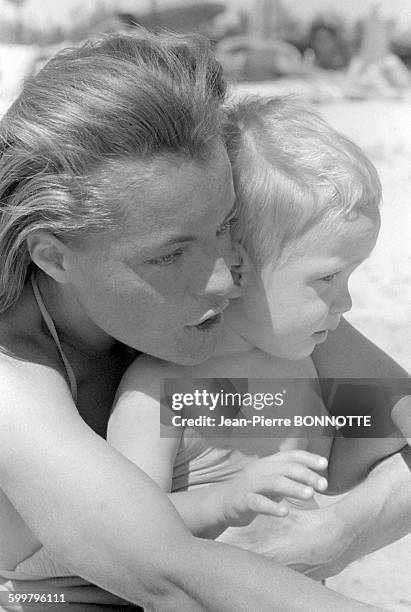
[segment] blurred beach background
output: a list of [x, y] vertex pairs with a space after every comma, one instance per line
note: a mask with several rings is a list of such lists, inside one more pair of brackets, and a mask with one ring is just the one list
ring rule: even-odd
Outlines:
[[[411, 2], [407, 0], [343, 0], [230, 0], [218, 2], [201, 2], [177, 0], [24, 0], [0, 0], [0, 113], [6, 109], [18, 92], [22, 80], [37, 69], [57, 50], [107, 32], [132, 28], [139, 24], [153, 29], [166, 28], [181, 31], [200, 31], [212, 39], [229, 81], [231, 97], [257, 92], [269, 96], [291, 93], [306, 97], [329, 122], [360, 145], [378, 168], [383, 186], [382, 228], [378, 243], [370, 259], [357, 270], [352, 279], [353, 308], [347, 318], [372, 340], [392, 356], [407, 370], [411, 370]], [[402, 540], [354, 563], [338, 576], [328, 581], [329, 586], [352, 597], [400, 612], [411, 611], [411, 535]]]

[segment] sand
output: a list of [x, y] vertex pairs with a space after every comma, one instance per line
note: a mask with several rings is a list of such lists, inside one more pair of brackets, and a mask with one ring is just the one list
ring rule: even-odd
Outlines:
[[[353, 311], [346, 317], [377, 344], [398, 360], [401, 365], [411, 372], [411, 132], [411, 102], [399, 101], [368, 101], [364, 102], [341, 102], [318, 106], [322, 113], [333, 125], [354, 139], [369, 155], [379, 171], [383, 187], [384, 201], [382, 212], [382, 229], [376, 248], [370, 259], [354, 274], [352, 281]], [[338, 576], [326, 582], [331, 587], [354, 598], [400, 612], [411, 611], [411, 535], [354, 563]]]
[[342, 102], [318, 106], [322, 113], [333, 125], [354, 139], [369, 155], [379, 171], [383, 187], [382, 227], [376, 248], [370, 259], [355, 272], [351, 281], [353, 309], [346, 317], [374, 341], [396, 359], [411, 372], [411, 149], [411, 101], [374, 102]]

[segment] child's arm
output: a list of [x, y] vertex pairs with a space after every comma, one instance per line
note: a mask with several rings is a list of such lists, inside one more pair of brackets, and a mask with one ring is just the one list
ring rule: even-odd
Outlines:
[[[152, 478], [161, 489], [167, 493], [171, 491], [174, 462], [177, 454], [181, 439], [181, 433], [170, 427], [168, 433], [166, 424], [160, 425], [160, 379], [178, 374], [171, 374], [150, 358], [143, 357], [133, 363], [128, 369], [122, 380], [117, 393], [107, 431], [107, 442]], [[193, 535], [208, 535], [209, 531], [214, 538], [227, 526], [221, 524], [221, 519], [215, 502], [214, 487], [210, 487], [209, 495], [204, 488], [188, 493], [177, 493], [169, 496]], [[161, 427], [164, 437], [159, 436]]]
[[[327, 461], [324, 457], [302, 450], [293, 451], [281, 452], [251, 462], [237, 474], [224, 483], [212, 484], [185, 492], [171, 493], [170, 498], [189, 529], [202, 537], [215, 538], [229, 526], [243, 526], [248, 524], [259, 514], [281, 517], [286, 517], [289, 511], [287, 505], [280, 503], [284, 496], [307, 501], [316, 492], [324, 492], [327, 486], [327, 480], [316, 472], [326, 470]], [[205, 514], [201, 527], [195, 519], [200, 509]]]
[[[383, 379], [392, 381], [392, 387], [385, 385], [383, 394], [375, 394], [376, 400], [372, 410], [372, 423], [382, 437], [366, 438], [352, 438], [336, 437], [330, 458], [329, 475], [329, 492], [340, 492], [353, 486], [363, 479], [372, 467], [385, 458], [401, 450], [406, 443], [395, 425], [406, 435], [410, 435], [405, 428], [410, 426], [411, 418], [411, 408], [409, 403], [411, 399], [404, 399], [404, 394], [398, 394], [398, 385], [403, 386], [410, 375], [392, 359], [343, 319], [337, 329], [331, 333], [325, 343], [317, 346], [312, 356], [318, 372], [320, 379]], [[324, 384], [323, 389], [326, 403], [332, 386]], [[351, 400], [344, 409], [347, 416], [352, 409]], [[328, 405], [329, 409], [333, 413], [333, 406]]]
[[[182, 368], [161, 362], [146, 356], [137, 360], [129, 367], [122, 380], [117, 393], [108, 426], [107, 439], [109, 443], [152, 478], [164, 492], [171, 493], [173, 468], [180, 443], [182, 432], [163, 423], [160, 426], [160, 380], [166, 378], [176, 378], [184, 375]], [[207, 537], [215, 537], [228, 526], [222, 519], [219, 501], [220, 487], [211, 486], [196, 489], [190, 492], [173, 493], [169, 496], [191, 533]], [[162, 433], [164, 437], [160, 437], [160, 428]]]
[[160, 380], [163, 376], [162, 372], [150, 367], [146, 362], [151, 363], [151, 358], [140, 358], [133, 362], [124, 375], [118, 389], [109, 421], [107, 432], [107, 441], [127, 458], [139, 467], [155, 481], [162, 490], [167, 492], [171, 490], [173, 467], [176, 455], [179, 447], [181, 436], [175, 428], [170, 427], [169, 436], [160, 437]]
[[[285, 517], [288, 511], [280, 502], [286, 496], [304, 500], [311, 497], [315, 491], [324, 491], [327, 486], [327, 480], [316, 473], [326, 468], [327, 462], [324, 458], [305, 451], [298, 450], [279, 453], [250, 463], [236, 476], [226, 482], [195, 489], [191, 491], [172, 494], [170, 498], [191, 531], [204, 537], [214, 537], [229, 525], [246, 525], [259, 513]], [[128, 370], [120, 386], [108, 428], [108, 442], [150, 476], [164, 491], [169, 492], [171, 488], [173, 466], [180, 439], [175, 437], [161, 438], [160, 431], [159, 372], [147, 371], [144, 362], [135, 362]], [[163, 370], [162, 377], [168, 377]]]

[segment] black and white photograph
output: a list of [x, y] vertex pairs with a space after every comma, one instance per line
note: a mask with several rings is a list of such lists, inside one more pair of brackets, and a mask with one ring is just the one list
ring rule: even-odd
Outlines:
[[411, 1], [395, 0], [0, 0], [0, 612], [37, 612], [411, 612]]

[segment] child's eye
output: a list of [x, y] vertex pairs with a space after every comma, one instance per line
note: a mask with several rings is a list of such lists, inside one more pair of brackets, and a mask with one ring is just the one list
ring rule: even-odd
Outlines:
[[322, 281], [327, 282], [331, 282], [337, 277], [338, 273], [332, 273], [334, 274], [330, 274], [319, 279]]
[[229, 232], [231, 228], [231, 226], [235, 224], [238, 220], [238, 217], [231, 217], [231, 218], [223, 223], [217, 231], [217, 236], [220, 236], [225, 234]]
[[183, 249], [177, 249], [177, 250], [173, 252], [160, 257], [149, 260], [147, 263], [155, 265], [163, 265], [163, 266], [172, 264], [175, 261], [183, 254]]

